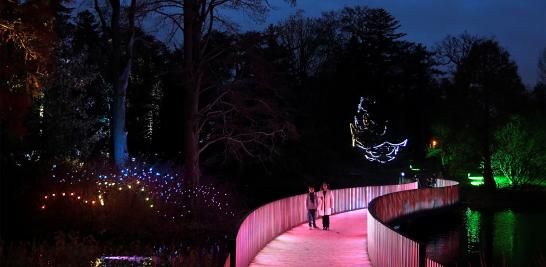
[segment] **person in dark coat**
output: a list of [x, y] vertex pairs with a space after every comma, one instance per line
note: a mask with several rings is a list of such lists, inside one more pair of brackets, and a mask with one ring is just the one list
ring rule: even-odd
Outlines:
[[305, 201], [306, 208], [308, 211], [308, 217], [309, 229], [317, 228], [316, 223], [316, 212], [318, 204], [318, 200], [316, 195], [314, 191], [315, 191], [314, 187], [312, 186], [308, 186], [309, 192], [306, 197], [306, 203]]

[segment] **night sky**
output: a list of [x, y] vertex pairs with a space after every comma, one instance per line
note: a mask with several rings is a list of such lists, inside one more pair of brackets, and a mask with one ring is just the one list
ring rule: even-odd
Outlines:
[[365, 5], [369, 7], [383, 8], [390, 12], [402, 25], [400, 31], [407, 33], [406, 39], [431, 47], [448, 35], [457, 35], [466, 31], [471, 34], [488, 37], [494, 37], [502, 46], [506, 48], [518, 65], [520, 74], [524, 83], [531, 88], [537, 81], [537, 68], [538, 58], [541, 52], [546, 46], [546, 0], [382, 0], [297, 0], [296, 6], [291, 6], [284, 1], [275, 0], [270, 2], [274, 9], [269, 14], [263, 23], [258, 23], [243, 15], [231, 13], [233, 20], [239, 24], [241, 30], [261, 30], [269, 24], [283, 20], [289, 15], [301, 10], [305, 16], [314, 17], [319, 16], [323, 11], [337, 10], [346, 6]]

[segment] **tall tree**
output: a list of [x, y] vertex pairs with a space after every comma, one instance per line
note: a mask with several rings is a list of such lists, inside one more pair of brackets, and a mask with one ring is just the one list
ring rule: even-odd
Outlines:
[[[148, 6], [150, 10], [160, 14], [169, 20], [182, 32], [183, 38], [183, 111], [183, 137], [184, 170], [189, 183], [194, 186], [198, 185], [201, 176], [200, 163], [200, 154], [213, 143], [224, 141], [230, 141], [240, 147], [251, 142], [259, 142], [263, 138], [270, 138], [277, 132], [256, 132], [251, 135], [241, 135], [228, 132], [221, 137], [208, 140], [202, 139], [202, 130], [209, 116], [215, 116], [225, 111], [212, 112], [220, 105], [226, 106], [226, 96], [230, 95], [225, 86], [205, 86], [205, 70], [209, 62], [225, 51], [209, 49], [209, 43], [213, 34], [213, 29], [216, 21], [224, 22], [226, 21], [218, 16], [218, 9], [222, 7], [236, 10], [244, 9], [258, 16], [264, 15], [269, 7], [267, 1], [257, 0], [151, 0]], [[205, 92], [211, 89], [217, 89], [214, 97], [203, 98]]]
[[[329, 120], [328, 125], [338, 125], [333, 129], [346, 128], [348, 118], [351, 118], [354, 112], [352, 103], [356, 105], [360, 96], [365, 96], [373, 99], [381, 104], [376, 105], [374, 112], [384, 120], [389, 120], [389, 127], [394, 138], [409, 135], [410, 151], [422, 154], [422, 145], [425, 138], [422, 131], [427, 105], [422, 104], [429, 98], [428, 90], [432, 85], [431, 79], [433, 62], [429, 53], [423, 46], [402, 40], [401, 39], [405, 34], [399, 30], [401, 25], [393, 16], [383, 9], [364, 7], [349, 7], [339, 11], [336, 17], [342, 48], [338, 50], [337, 60], [333, 61], [335, 67], [330, 78], [324, 71], [321, 76], [328, 79], [316, 85], [326, 91], [326, 103], [321, 103], [326, 113], [318, 118], [325, 118]], [[349, 132], [333, 131], [330, 136], [335, 136], [334, 140], [350, 140]], [[336, 148], [341, 145], [349, 147], [347, 143], [336, 143]], [[407, 112], [400, 112], [401, 108]]]
[[89, 157], [92, 153], [96, 152], [109, 131], [105, 128], [109, 126], [100, 120], [106, 115], [101, 106], [108, 87], [101, 75], [100, 68], [107, 64], [99, 64], [100, 57], [97, 53], [97, 48], [89, 49], [94, 46], [100, 46], [98, 39], [98, 29], [93, 16], [88, 12], [79, 13], [75, 24], [70, 23], [70, 14], [72, 10], [59, 7], [55, 17], [55, 31], [57, 32], [58, 40], [53, 52], [54, 68], [50, 75], [50, 82], [44, 90], [44, 98], [34, 104], [39, 108], [40, 132], [45, 146], [44, 155], [50, 159], [76, 163]]
[[537, 84], [535, 86], [531, 95], [532, 95], [535, 104], [538, 109], [539, 114], [546, 118], [546, 47], [542, 52], [539, 57], [537, 66], [538, 78]]
[[481, 156], [483, 164], [483, 174], [485, 186], [491, 189], [495, 189], [495, 183], [491, 166], [491, 158], [494, 147], [493, 131], [500, 124], [502, 120], [507, 119], [508, 115], [513, 114], [521, 109], [525, 91], [517, 71], [517, 66], [510, 58], [509, 53], [493, 40], [483, 40], [474, 44], [467, 55], [460, 63], [455, 74], [455, 85], [462, 107], [457, 110], [466, 118], [465, 123], [472, 128], [480, 146], [477, 150]]
[[[158, 41], [155, 37], [138, 33], [137, 35], [142, 35], [139, 42], [135, 43], [135, 53], [133, 66], [130, 79], [130, 86], [127, 97], [127, 128], [129, 133], [128, 140], [128, 144], [134, 154], [134, 152], [152, 151], [159, 141], [157, 137], [161, 128], [160, 110], [161, 106], [161, 101], [164, 97], [164, 89], [169, 86], [166, 73], [168, 73], [167, 59], [170, 54], [168, 48], [162, 43]], [[168, 145], [172, 146], [172, 142]]]
[[124, 166], [128, 160], [128, 154], [126, 125], [126, 99], [128, 83], [132, 65], [133, 51], [133, 47], [135, 40], [135, 18], [137, 11], [137, 5], [136, 0], [131, 0], [127, 15], [128, 22], [127, 31], [129, 37], [125, 44], [125, 49], [123, 49], [121, 23], [121, 0], [108, 0], [111, 8], [110, 17], [110, 24], [109, 27], [105, 19], [104, 13], [97, 0], [94, 0], [95, 8], [101, 21], [104, 35], [112, 39], [111, 62], [112, 71], [113, 75], [111, 79], [114, 91], [112, 114], [111, 128], [113, 156], [115, 164], [119, 167]]
[[446, 66], [449, 72], [454, 73], [468, 55], [473, 45], [477, 43], [481, 39], [477, 36], [472, 35], [467, 32], [455, 36], [449, 35], [442, 40], [434, 49], [436, 54], [437, 60], [440, 64]]
[[276, 33], [278, 44], [286, 48], [291, 54], [291, 72], [294, 73], [300, 82], [310, 76], [316, 75], [326, 62], [333, 57], [336, 52], [336, 48], [340, 48], [338, 33], [337, 21], [331, 20], [330, 14], [325, 14], [320, 18], [316, 19], [304, 17], [302, 12], [299, 12], [295, 15], [289, 16], [287, 20], [283, 21], [272, 28]]
[[71, 48], [69, 40], [64, 39], [55, 49], [55, 68], [51, 75], [50, 86], [44, 89], [44, 97], [40, 104], [40, 115], [43, 121], [43, 132], [46, 148], [45, 153], [49, 158], [67, 162], [76, 162], [87, 158], [92, 155], [107, 136], [108, 131], [107, 124], [100, 121], [104, 114], [100, 111], [101, 98], [96, 100], [95, 96], [105, 95], [104, 91], [108, 88], [108, 84], [102, 77], [97, 65], [90, 64], [87, 59], [88, 55], [87, 48], [77, 52]]

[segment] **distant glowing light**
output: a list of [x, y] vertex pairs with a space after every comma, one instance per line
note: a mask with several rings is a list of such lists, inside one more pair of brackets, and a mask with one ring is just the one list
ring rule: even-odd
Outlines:
[[42, 118], [44, 117], [44, 105], [42, 104], [40, 104], [39, 109], [39, 117]]
[[436, 140], [433, 139], [432, 142], [432, 148], [436, 148], [437, 144], [438, 144]]
[[415, 171], [421, 171], [421, 169], [420, 168], [416, 168], [411, 165], [409, 165], [410, 170]]

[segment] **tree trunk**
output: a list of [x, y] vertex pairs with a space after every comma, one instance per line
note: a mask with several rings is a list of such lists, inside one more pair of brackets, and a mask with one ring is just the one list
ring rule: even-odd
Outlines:
[[496, 188], [496, 184], [494, 178], [492, 170], [491, 161], [491, 153], [489, 148], [487, 148], [483, 155], [484, 165], [483, 174], [485, 188], [493, 190]]
[[[193, 112], [194, 110], [191, 104], [192, 100], [188, 101], [185, 101], [184, 124], [184, 166], [185, 176], [191, 186], [195, 186], [199, 185], [200, 172], [198, 148], [198, 142], [199, 134], [194, 126], [195, 122], [196, 112]], [[188, 99], [192, 96], [187, 95]]]
[[123, 77], [124, 72], [122, 72], [120, 68], [121, 64], [121, 53], [120, 30], [119, 19], [120, 21], [120, 4], [119, 0], [112, 0], [110, 1], [112, 8], [112, 17], [111, 26], [113, 50], [112, 59], [112, 66], [114, 75], [113, 79], [114, 99], [112, 114], [112, 134], [114, 163], [119, 167], [123, 167], [128, 162], [127, 135], [125, 128], [125, 110], [127, 82], [127, 77]]
[[184, 138], [183, 142], [184, 148], [184, 166], [185, 176], [191, 186], [195, 186], [199, 185], [200, 172], [199, 161], [199, 147], [198, 143], [199, 139], [198, 124], [198, 111], [197, 107], [198, 99], [198, 92], [195, 91], [196, 87], [193, 82], [189, 82], [190, 84], [185, 86], [184, 103], [184, 123], [183, 130]]
[[114, 161], [117, 166], [121, 168], [128, 162], [127, 135], [125, 128], [125, 114], [126, 110], [125, 106], [126, 100], [127, 77], [119, 77], [119, 81], [116, 81], [117, 84], [114, 89], [115, 95], [113, 107], [112, 122], [113, 148]]
[[485, 97], [485, 107], [483, 127], [483, 137], [482, 141], [483, 147], [483, 162], [484, 160], [483, 172], [484, 184], [487, 189], [492, 190], [496, 189], [496, 184], [493, 175], [491, 163], [491, 153], [492, 155], [491, 146], [492, 142], [491, 133], [491, 117], [489, 112], [490, 108], [490, 103], [488, 94]]
[[199, 81], [198, 61], [200, 37], [200, 20], [198, 16], [196, 0], [184, 0], [184, 60], [184, 82], [183, 129], [184, 161], [184, 169], [186, 181], [192, 186], [198, 186], [201, 173], [200, 174], [199, 157], [199, 120], [198, 111], [200, 82]]

